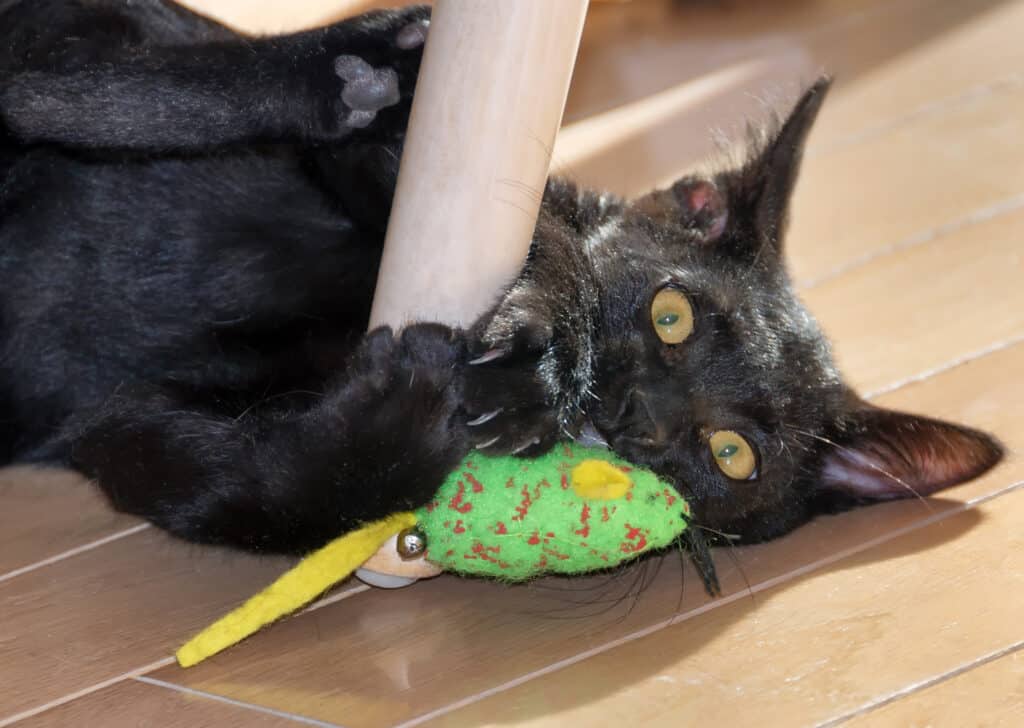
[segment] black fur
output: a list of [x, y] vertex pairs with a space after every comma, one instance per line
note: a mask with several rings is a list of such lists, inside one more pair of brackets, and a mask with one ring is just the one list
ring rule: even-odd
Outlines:
[[[426, 21], [424, 9], [375, 13], [311, 32], [266, 39], [249, 39], [163, 0], [0, 0], [0, 455], [3, 461], [67, 464], [95, 478], [114, 504], [191, 541], [300, 554], [361, 523], [426, 501], [446, 472], [475, 445], [489, 452], [536, 452], [593, 426], [619, 453], [658, 470], [692, 498], [701, 524], [755, 540], [782, 534], [818, 511], [858, 500], [905, 495], [904, 486], [926, 492], [971, 477], [997, 462], [1001, 449], [981, 432], [871, 409], [843, 386], [818, 328], [793, 295], [781, 259], [786, 211], [803, 141], [828, 84], [815, 84], [777, 134], [767, 135], [748, 163], [629, 202], [554, 180], [547, 187], [529, 260], [518, 280], [467, 333], [432, 324], [411, 325], [398, 339], [385, 329], [363, 335], [420, 53], [402, 32]], [[667, 348], [652, 334], [650, 299], [665, 284], [686, 291], [698, 314], [694, 335], [683, 345]], [[707, 435], [716, 428], [742, 431], [760, 457], [757, 479], [738, 483], [719, 474], [708, 455]]]

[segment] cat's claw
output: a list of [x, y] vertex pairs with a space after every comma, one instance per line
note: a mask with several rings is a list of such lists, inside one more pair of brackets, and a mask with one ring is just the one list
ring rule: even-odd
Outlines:
[[490, 447], [495, 444], [501, 439], [501, 435], [497, 435], [492, 438], [482, 443], [476, 445], [474, 449], [481, 450]]
[[483, 414], [467, 422], [467, 426], [474, 427], [485, 424], [501, 413], [505, 408], [500, 407], [490, 412]]
[[534, 446], [540, 444], [541, 441], [539, 437], [535, 437], [520, 445], [511, 451], [511, 454], [517, 455]]
[[546, 401], [544, 385], [537, 373], [537, 364], [534, 358], [502, 346], [491, 346], [467, 361], [463, 407], [470, 419], [466, 424], [481, 443], [475, 447], [495, 454], [534, 455], [553, 444], [558, 434], [557, 418]]
[[468, 361], [468, 364], [472, 366], [480, 365], [494, 361], [507, 355], [509, 351], [499, 348], [494, 348], [486, 352], [480, 356]]

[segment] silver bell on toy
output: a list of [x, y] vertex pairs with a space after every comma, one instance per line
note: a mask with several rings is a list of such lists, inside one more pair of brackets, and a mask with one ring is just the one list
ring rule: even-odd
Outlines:
[[425, 535], [418, 528], [408, 528], [390, 538], [375, 555], [356, 571], [356, 576], [366, 584], [381, 588], [396, 588], [409, 585], [420, 579], [433, 577], [441, 573], [441, 569], [423, 558], [426, 552], [427, 544]]
[[425, 535], [418, 528], [409, 528], [403, 530], [398, 534], [396, 542], [396, 549], [400, 558], [405, 561], [421, 558], [424, 554], [427, 546]]

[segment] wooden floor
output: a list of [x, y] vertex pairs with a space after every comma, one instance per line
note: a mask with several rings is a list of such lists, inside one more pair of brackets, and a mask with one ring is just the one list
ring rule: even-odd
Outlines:
[[[1024, 466], [1019, 454], [1024, 438], [1024, 0], [740, 0], [667, 3], [639, 0], [593, 8], [556, 157], [560, 167], [589, 182], [630, 194], [671, 178], [711, 149], [712, 132], [740, 137], [743, 119], [765, 114], [764, 99], [785, 99], [821, 68], [834, 72], [840, 81], [814, 132], [794, 211], [790, 250], [801, 292], [835, 340], [839, 358], [852, 380], [877, 402], [970, 423], [999, 433], [1012, 453], [997, 471], [927, 502], [906, 501], [821, 519], [776, 542], [717, 554], [726, 596], [711, 602], [675, 557], [613, 580], [549, 581], [514, 588], [442, 577], [394, 593], [344, 585], [323, 604], [188, 672], [172, 665], [171, 652], [185, 637], [276, 576], [287, 563], [185, 546], [130, 518], [113, 514], [74, 475], [11, 470], [0, 474], [0, 726], [74, 726], [507, 725], [621, 726], [746, 725], [1020, 726], [1024, 723]], [[336, 17], [347, 3], [193, 1], [251, 28], [283, 29]]]

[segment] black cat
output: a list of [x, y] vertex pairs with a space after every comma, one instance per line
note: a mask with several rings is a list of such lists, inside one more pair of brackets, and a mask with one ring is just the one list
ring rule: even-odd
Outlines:
[[861, 401], [842, 383], [821, 333], [792, 290], [781, 259], [787, 207], [805, 137], [828, 88], [824, 80], [810, 88], [784, 123], [755, 143], [748, 163], [629, 202], [553, 179], [547, 187], [530, 255], [519, 278], [467, 333], [428, 323], [363, 335], [428, 14], [421, 9], [374, 13], [323, 29], [276, 38], [250, 39], [162, 0], [0, 0], [0, 454], [5, 462], [63, 463], [95, 478], [114, 504], [191, 541], [294, 554], [308, 551], [358, 524], [426, 501], [447, 471], [474, 446], [489, 452], [537, 453], [561, 437], [589, 436], [672, 479], [692, 500], [699, 523], [749, 542], [781, 535], [823, 509], [934, 491], [980, 474], [998, 461], [1002, 450], [990, 436], [955, 425], [877, 409]]

